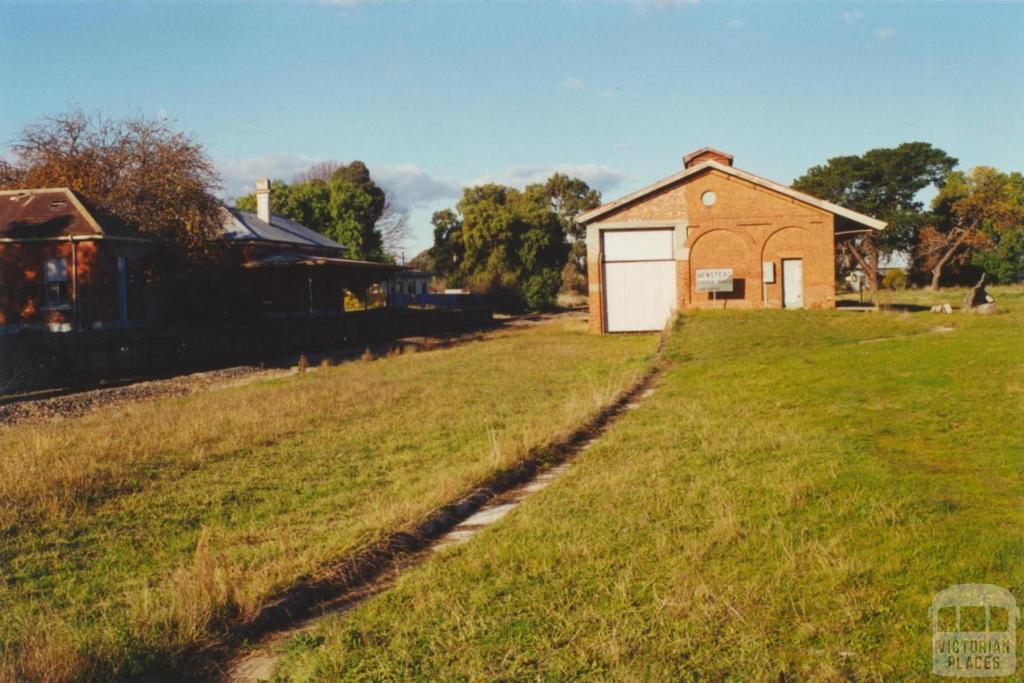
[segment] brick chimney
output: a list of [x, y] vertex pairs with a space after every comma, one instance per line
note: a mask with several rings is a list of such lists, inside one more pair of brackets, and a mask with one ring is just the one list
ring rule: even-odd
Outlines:
[[256, 214], [259, 219], [269, 224], [271, 221], [271, 196], [270, 183], [268, 179], [264, 178], [256, 180], [256, 189], [255, 193], [256, 199]]
[[727, 153], [708, 147], [703, 147], [688, 154], [683, 157], [683, 165], [684, 169], [696, 166], [709, 161], [714, 161], [729, 166], [733, 166], [733, 156]]

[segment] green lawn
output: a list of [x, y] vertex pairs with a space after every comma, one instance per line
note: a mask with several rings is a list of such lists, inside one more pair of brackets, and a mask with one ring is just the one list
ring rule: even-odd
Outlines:
[[[935, 593], [954, 583], [997, 583], [1024, 600], [1024, 291], [997, 287], [993, 293], [1009, 313], [987, 317], [935, 314], [760, 311], [696, 313], [685, 317], [668, 344], [670, 365], [651, 397], [624, 415], [597, 444], [582, 453], [567, 474], [466, 544], [448, 549], [400, 578], [395, 588], [295, 641], [279, 675], [280, 680], [922, 680], [930, 670], [929, 605]], [[945, 299], [957, 303], [963, 293], [914, 293], [905, 296], [919, 303]]]
[[500, 333], [487, 340], [447, 349], [347, 364], [274, 381], [107, 409], [82, 418], [0, 430], [0, 680], [105, 680], [113, 674], [174, 667], [192, 646], [209, 644], [229, 626], [254, 614], [272, 596], [397, 530], [411, 528], [433, 510], [459, 497], [488, 475], [519, 460], [527, 451], [568, 433], [638, 378], [649, 366], [657, 344], [657, 335], [606, 337], [591, 336], [578, 318]]

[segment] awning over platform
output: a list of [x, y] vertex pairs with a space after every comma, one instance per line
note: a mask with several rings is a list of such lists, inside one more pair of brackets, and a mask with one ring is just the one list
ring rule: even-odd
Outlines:
[[403, 270], [402, 266], [378, 262], [317, 255], [295, 252], [276, 252], [251, 259], [242, 265], [246, 268], [286, 267], [292, 266], [331, 267], [363, 271], [379, 271], [385, 273], [397, 272]]

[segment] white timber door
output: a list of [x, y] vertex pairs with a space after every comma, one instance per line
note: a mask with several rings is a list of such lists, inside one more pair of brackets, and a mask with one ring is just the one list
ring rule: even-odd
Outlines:
[[676, 284], [672, 229], [641, 230], [603, 230], [602, 235], [604, 259], [604, 289], [607, 332], [663, 330], [676, 307]]
[[782, 274], [783, 308], [803, 308], [804, 304], [803, 299], [803, 282], [802, 259], [782, 259]]

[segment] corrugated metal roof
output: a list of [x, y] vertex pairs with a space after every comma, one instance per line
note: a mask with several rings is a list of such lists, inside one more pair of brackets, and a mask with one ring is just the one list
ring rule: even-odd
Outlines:
[[271, 224], [261, 220], [253, 213], [233, 208], [226, 208], [227, 215], [224, 225], [224, 238], [230, 241], [266, 241], [293, 244], [338, 250], [347, 252], [349, 248], [300, 224], [278, 215], [271, 215]]

